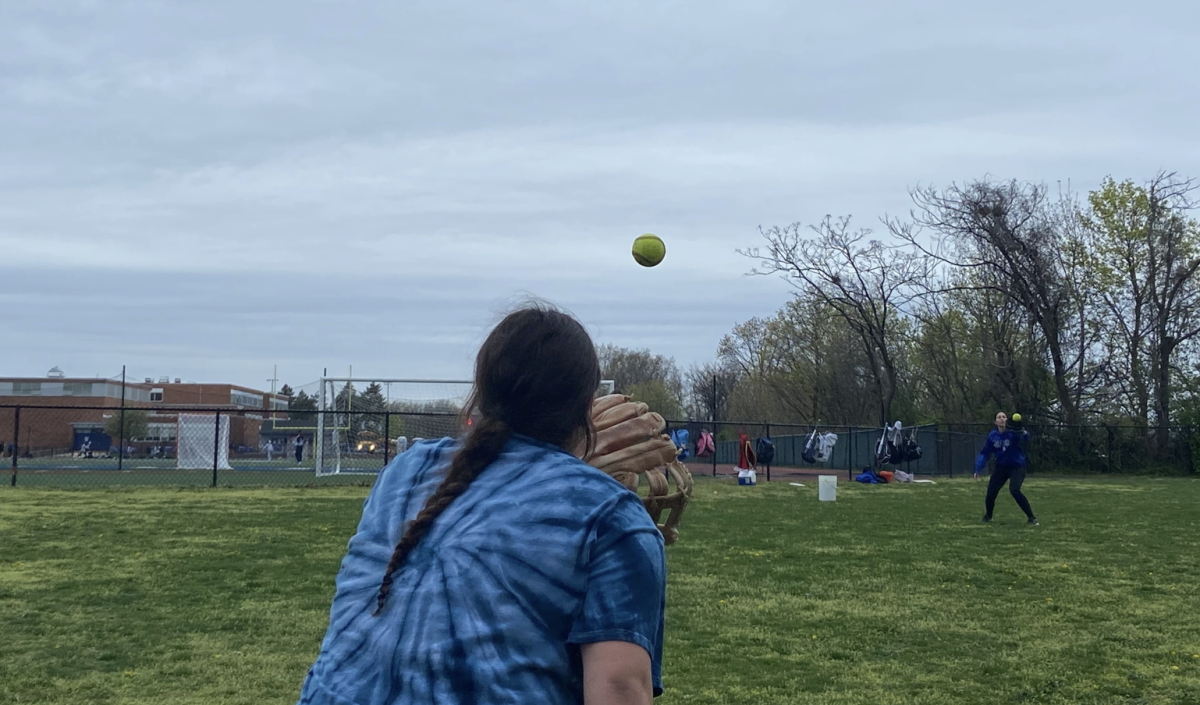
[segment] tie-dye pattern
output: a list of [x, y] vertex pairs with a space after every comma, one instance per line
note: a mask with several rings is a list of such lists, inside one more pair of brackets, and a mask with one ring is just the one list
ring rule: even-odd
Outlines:
[[502, 453], [440, 517], [397, 573], [384, 613], [372, 617], [381, 580], [403, 524], [413, 519], [441, 480], [456, 445], [451, 439], [416, 444], [381, 473], [365, 503], [362, 518], [337, 577], [328, 633], [301, 690], [300, 705], [543, 704], [582, 703], [581, 644], [615, 640], [637, 643], [650, 653], [655, 694], [660, 694], [666, 564], [662, 538], [636, 495], [558, 447], [515, 435]]

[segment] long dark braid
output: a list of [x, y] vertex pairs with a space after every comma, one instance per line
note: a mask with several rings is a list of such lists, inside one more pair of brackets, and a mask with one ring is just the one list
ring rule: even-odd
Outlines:
[[458, 497], [463, 493], [480, 473], [498, 457], [510, 436], [510, 431], [504, 421], [484, 418], [472, 426], [461, 447], [456, 453], [444, 479], [406, 530], [398, 542], [389, 562], [379, 591], [375, 616], [382, 612], [393, 582], [393, 575], [409, 554], [425, 536], [438, 516]]
[[586, 453], [595, 443], [590, 417], [591, 403], [601, 377], [594, 345], [582, 325], [568, 314], [536, 304], [510, 314], [492, 331], [477, 355], [473, 393], [463, 414], [472, 421], [461, 446], [456, 452], [444, 478], [413, 521], [405, 529], [392, 554], [381, 583], [374, 615], [381, 614], [393, 584], [393, 575], [429, 531], [440, 514], [471, 485], [481, 472], [495, 461], [514, 432], [564, 447], [582, 441]]

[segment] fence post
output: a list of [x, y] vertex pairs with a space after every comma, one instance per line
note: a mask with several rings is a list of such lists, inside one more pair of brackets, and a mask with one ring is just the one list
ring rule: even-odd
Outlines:
[[711, 417], [713, 429], [713, 452], [712, 473], [713, 477], [717, 477], [717, 454], [718, 442], [717, 437], [718, 433], [717, 424], [717, 376], [714, 374], [712, 382], [712, 398]]
[[[766, 434], [767, 439], [773, 443], [771, 440], [770, 426], [769, 422], [765, 422]], [[767, 481], [770, 482], [771, 480], [771, 465], [769, 461], [766, 465], [767, 469]]]
[[212, 487], [216, 487], [218, 482], [218, 474], [219, 456], [221, 443], [220, 432], [220, 427], [221, 413], [218, 409], [215, 415], [214, 442], [214, 458], [213, 462]]
[[[120, 445], [118, 455], [118, 471], [122, 470], [123, 466], [123, 459], [125, 448], [125, 416], [124, 399], [122, 399], [122, 406], [119, 412], [119, 422], [120, 426], [119, 441]], [[121, 394], [125, 394], [123, 390]]]
[[12, 470], [11, 477], [11, 486], [16, 487], [18, 468], [19, 444], [20, 416], [20, 412], [21, 408], [19, 406], [14, 409], [14, 429], [12, 447], [12, 461], [11, 466]]
[[853, 481], [853, 471], [855, 464], [857, 441], [856, 435], [853, 428], [848, 426], [846, 433], [848, 445], [848, 481]]
[[[949, 479], [953, 478], [954, 459], [953, 444], [953, 438], [948, 430], [946, 433], [947, 438], [945, 443], [941, 446], [949, 449], [948, 460], [946, 464], [948, 469]], [[940, 425], [938, 425], [939, 435], [941, 434]], [[939, 447], [939, 455], [941, 451]]]
[[384, 462], [384, 468], [388, 465], [390, 461], [390, 411], [385, 411], [382, 438], [385, 447]]

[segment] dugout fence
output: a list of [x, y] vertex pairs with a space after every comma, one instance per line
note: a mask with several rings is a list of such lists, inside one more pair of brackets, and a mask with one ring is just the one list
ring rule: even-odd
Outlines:
[[[370, 484], [386, 465], [418, 440], [457, 436], [464, 430], [460, 414], [446, 411], [348, 410], [254, 411], [215, 407], [158, 408], [67, 407], [35, 405], [0, 406], [0, 487], [84, 487], [150, 485], [175, 486], [316, 486], [338, 484]], [[827, 461], [806, 463], [802, 453], [814, 426], [798, 424], [670, 420], [667, 430], [687, 429], [689, 438], [686, 463], [694, 476], [736, 476], [739, 432], [754, 443], [761, 435], [772, 439], [776, 458], [757, 467], [763, 481], [832, 473], [850, 477], [872, 463], [881, 429], [849, 426], [821, 426], [819, 430], [839, 436]], [[1189, 426], [1166, 428], [1167, 446], [1160, 449], [1159, 429], [1109, 426], [1030, 426], [1033, 436], [1028, 445], [1031, 474], [1062, 473], [1083, 475], [1117, 473], [1191, 474], [1195, 472], [1191, 447], [1200, 439]], [[923, 452], [919, 460], [898, 466], [919, 476], [969, 476], [990, 424], [942, 424], [918, 427], [917, 436]], [[317, 430], [333, 426], [356, 431], [327, 437], [319, 452], [338, 454], [338, 471], [320, 470]], [[715, 454], [697, 458], [695, 444], [703, 430], [715, 435]], [[372, 447], [360, 430], [382, 431]]]

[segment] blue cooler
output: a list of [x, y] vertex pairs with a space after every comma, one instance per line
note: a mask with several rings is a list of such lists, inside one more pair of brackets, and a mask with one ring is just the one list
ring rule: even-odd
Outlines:
[[753, 470], [739, 470], [738, 477], [738, 485], [756, 485], [756, 472]]

